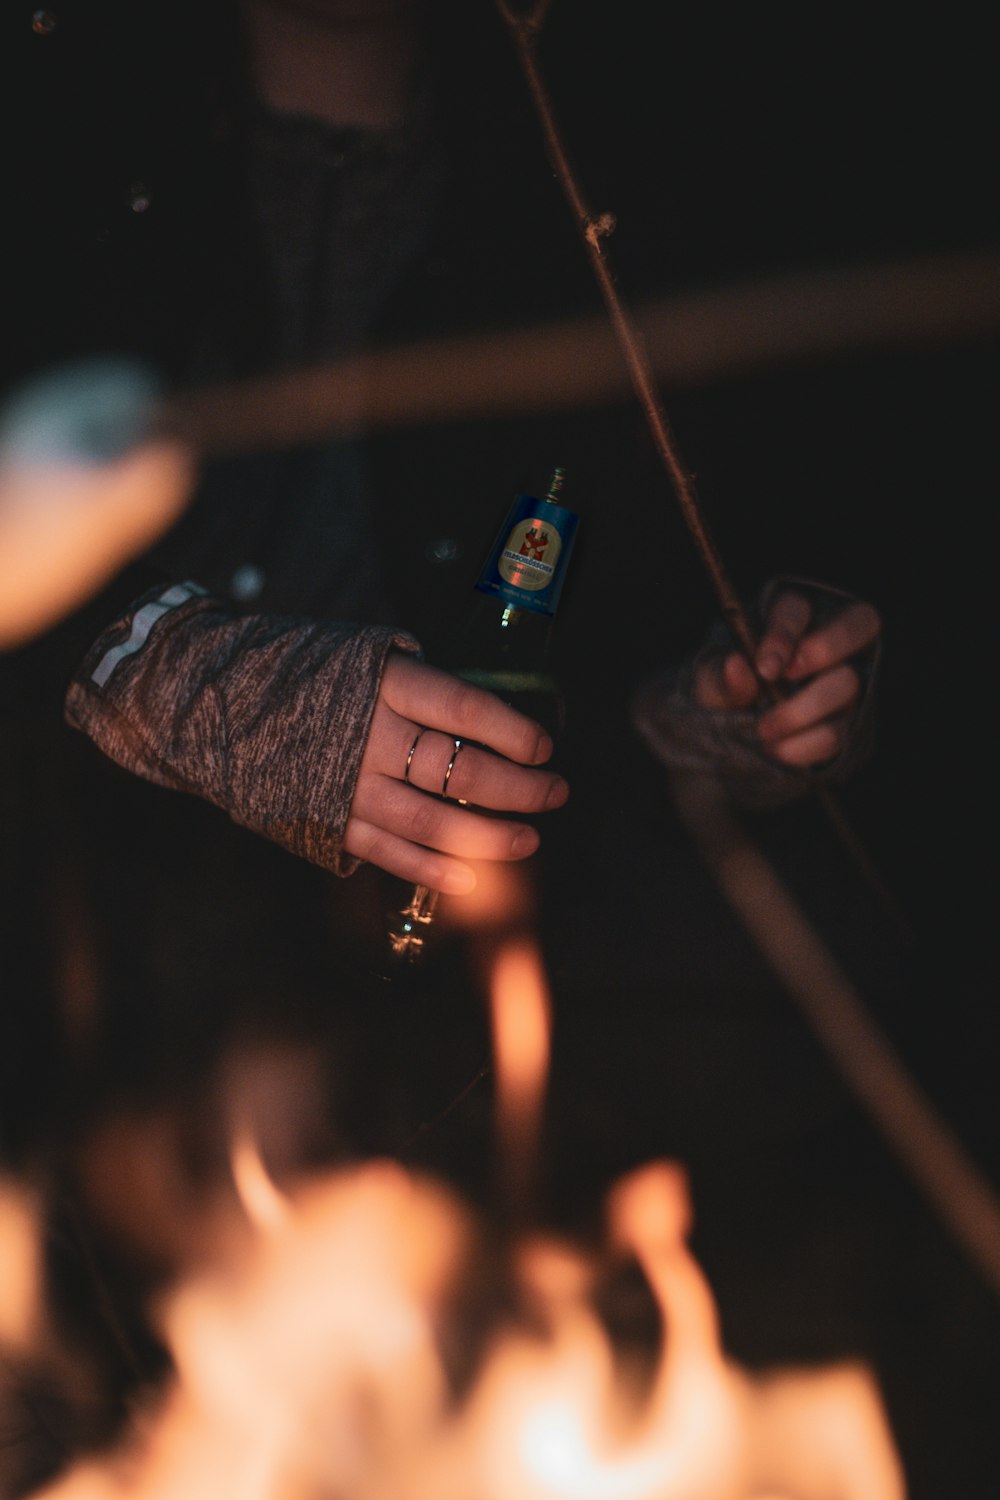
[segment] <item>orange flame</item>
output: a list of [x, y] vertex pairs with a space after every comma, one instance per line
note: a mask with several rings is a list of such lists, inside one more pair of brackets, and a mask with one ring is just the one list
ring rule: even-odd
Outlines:
[[[736, 1365], [724, 1350], [715, 1298], [687, 1243], [692, 1215], [686, 1173], [676, 1162], [652, 1162], [617, 1181], [608, 1194], [605, 1244], [588, 1252], [551, 1234], [511, 1235], [510, 1260], [520, 1311], [501, 1315], [460, 1395], [451, 1385], [445, 1335], [481, 1246], [481, 1228], [450, 1189], [387, 1160], [275, 1183], [266, 1163], [287, 1124], [283, 1094], [298, 1094], [303, 1077], [297, 1059], [252, 1057], [235, 1066], [231, 1167], [241, 1210], [203, 1217], [201, 1264], [162, 1303], [155, 1317], [172, 1356], [175, 1376], [122, 1448], [76, 1468], [34, 1500], [394, 1500], [904, 1500], [903, 1476], [874, 1379], [861, 1364], [753, 1374]], [[550, 1047], [549, 996], [537, 947], [519, 939], [496, 954], [492, 989], [499, 1123], [509, 1161], [524, 1176], [536, 1146]], [[599, 1309], [626, 1261], [639, 1265], [660, 1319], [656, 1349], [618, 1347]]]
[[497, 1122], [503, 1171], [509, 1196], [514, 1201], [525, 1199], [537, 1154], [544, 1090], [549, 1068], [551, 1002], [537, 946], [525, 939], [512, 939], [500, 949], [494, 961], [491, 989], [491, 1014], [496, 1087]]
[[17, 1351], [27, 1349], [38, 1333], [42, 1319], [40, 1260], [37, 1208], [31, 1196], [13, 1183], [0, 1179], [0, 1346]]
[[538, 950], [528, 942], [514, 942], [502, 948], [495, 962], [492, 997], [493, 1043], [502, 1112], [533, 1120], [540, 1114], [542, 1092], [549, 1064], [550, 1002]]
[[689, 1210], [684, 1173], [672, 1164], [654, 1163], [618, 1183], [609, 1197], [610, 1249], [641, 1261], [663, 1316], [663, 1338], [652, 1380], [636, 1354], [623, 1359], [596, 1310], [595, 1295], [613, 1260], [540, 1235], [516, 1247], [515, 1267], [533, 1312], [532, 1322], [508, 1321], [499, 1327], [464, 1400], [451, 1395], [440, 1345], [441, 1314], [477, 1248], [470, 1215], [448, 1191], [387, 1161], [313, 1178], [287, 1194], [287, 1216], [265, 1234], [226, 1240], [213, 1269], [187, 1281], [164, 1305], [162, 1321], [177, 1377], [128, 1447], [77, 1468], [35, 1500], [317, 1500], [336, 1494], [339, 1500], [904, 1500], [903, 1479], [875, 1383], [861, 1365], [751, 1376], [724, 1355], [711, 1290], [684, 1242]]
[[275, 1230], [286, 1222], [289, 1214], [289, 1204], [268, 1173], [255, 1140], [249, 1130], [245, 1128], [236, 1135], [231, 1148], [231, 1169], [238, 1196], [251, 1222], [260, 1230]]

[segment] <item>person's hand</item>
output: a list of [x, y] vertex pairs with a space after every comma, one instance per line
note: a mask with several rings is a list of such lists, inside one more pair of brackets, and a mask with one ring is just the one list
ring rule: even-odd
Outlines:
[[346, 829], [344, 851], [409, 881], [453, 894], [467, 893], [475, 886], [475, 873], [463, 860], [519, 860], [537, 849], [540, 836], [528, 823], [485, 816], [473, 808], [530, 815], [562, 806], [569, 790], [562, 776], [536, 768], [549, 759], [553, 747], [548, 733], [490, 693], [403, 654], [393, 654], [386, 665]]
[[848, 603], [836, 617], [812, 630], [812, 609], [809, 600], [793, 590], [779, 593], [771, 605], [755, 658], [756, 673], [742, 652], [701, 662], [695, 673], [694, 697], [700, 707], [723, 710], [756, 708], [765, 695], [760, 682], [776, 686], [784, 700], [760, 713], [758, 734], [766, 751], [783, 764], [804, 768], [828, 761], [840, 752], [861, 696], [862, 678], [850, 659], [873, 646], [881, 631], [881, 620], [873, 605], [862, 601]]

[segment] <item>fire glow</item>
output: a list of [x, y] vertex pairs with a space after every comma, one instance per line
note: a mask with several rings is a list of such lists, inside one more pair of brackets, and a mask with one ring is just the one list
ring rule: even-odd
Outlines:
[[[173, 1375], [113, 1453], [74, 1466], [34, 1500], [497, 1500], [901, 1500], [905, 1489], [876, 1384], [860, 1364], [755, 1375], [737, 1366], [724, 1352], [714, 1296], [687, 1244], [692, 1210], [685, 1172], [673, 1162], [652, 1162], [616, 1182], [607, 1195], [604, 1243], [589, 1251], [544, 1231], [512, 1233], [498, 1270], [506, 1285], [460, 1374], [454, 1355], [464, 1309], [498, 1250], [486, 1225], [448, 1186], [391, 1161], [374, 1159], [276, 1187], [245, 1131], [233, 1142], [232, 1167], [240, 1207], [221, 1225], [217, 1215], [201, 1264], [165, 1298], [155, 1317], [173, 1359]], [[524, 1154], [537, 1140], [549, 1050], [548, 998], [538, 954], [520, 945], [498, 952], [493, 997], [499, 1149], [519, 1159], [505, 1179], [521, 1181]], [[659, 1332], [650, 1348], [618, 1348], [598, 1305], [624, 1267], [642, 1276]]]

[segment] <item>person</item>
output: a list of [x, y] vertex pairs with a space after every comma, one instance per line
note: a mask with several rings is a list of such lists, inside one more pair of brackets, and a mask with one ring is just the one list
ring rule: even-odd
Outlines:
[[[678, 547], [650, 446], [633, 410], [549, 412], [430, 423], [282, 440], [289, 413], [278, 400], [261, 450], [206, 452], [185, 513], [103, 592], [7, 665], [15, 681], [6, 701], [45, 707], [6, 738], [25, 748], [9, 873], [15, 927], [35, 927], [16, 869], [51, 847], [102, 976], [101, 1044], [139, 1079], [176, 1052], [167, 1036], [227, 1034], [272, 1011], [276, 989], [313, 1016], [328, 1011], [328, 974], [350, 972], [364, 993], [385, 972], [387, 915], [412, 881], [457, 895], [473, 886], [476, 861], [522, 861], [540, 848], [533, 815], [545, 812], [537, 898], [552, 974], [585, 988], [607, 970], [608, 927], [589, 918], [610, 857], [645, 840], [660, 762], [711, 765], [741, 798], [778, 804], [850, 774], [869, 743], [879, 619], [870, 604], [794, 579], [763, 594], [756, 673], [725, 648], [690, 547]], [[494, 18], [447, 4], [249, 1], [204, 15], [151, 7], [138, 34], [109, 2], [79, 27], [21, 28], [40, 156], [62, 175], [30, 215], [17, 215], [11, 253], [48, 294], [7, 348], [8, 390], [34, 373], [100, 353], [151, 365], [170, 395], [304, 368], [431, 337], [591, 309], [591, 275], [535, 137], [528, 101]], [[584, 523], [552, 647], [568, 710], [552, 766], [550, 740], [509, 708], [451, 679], [471, 593], [470, 574], [496, 524], [499, 497], [526, 489], [564, 453]], [[615, 877], [623, 921], [662, 887], [690, 889], [670, 868], [681, 843], [669, 826]], [[603, 509], [627, 477], [632, 515], [614, 525], [636, 577], [610, 607], [602, 576]], [[631, 937], [623, 979], [641, 988], [664, 971], [662, 944]], [[410, 987], [461, 994], [464, 962], [443, 952], [440, 966]], [[701, 924], [684, 913], [691, 964], [702, 964], [719, 908], [707, 903]], [[673, 609], [660, 609], [657, 558], [669, 558]], [[664, 673], [664, 662], [685, 660], [700, 631], [709, 641], [694, 666]], [[108, 759], [65, 739], [64, 713]], [[783, 703], [761, 706], [760, 695], [777, 682], [792, 690]], [[614, 735], [615, 795], [607, 798], [607, 734]], [[450, 1021], [456, 1078], [470, 1062]], [[221, 807], [238, 826], [227, 837], [204, 802]], [[131, 65], [138, 53], [163, 60], [152, 78]], [[36, 991], [61, 984], [51, 971], [33, 975]], [[146, 782], [123, 782], [110, 760]], [[247, 843], [246, 828], [281, 847]]]
[[[357, 980], [384, 958], [386, 912], [419, 875], [469, 885], [468, 859], [529, 854], [543, 803], [536, 916], [558, 1002], [553, 1087], [554, 1206], [656, 1139], [691, 1161], [710, 1246], [720, 1197], [774, 1174], [827, 1224], [876, 1171], [841, 1151], [849, 1108], [773, 997], [774, 985], [691, 857], [665, 796], [661, 762], [722, 769], [734, 794], [765, 805], [796, 871], [824, 888], [820, 910], [871, 953], [869, 918], [790, 832], [816, 782], [857, 774], [871, 729], [880, 590], [905, 588], [853, 447], [816, 421], [793, 373], [741, 410], [743, 386], [675, 392], [670, 407], [761, 634], [755, 676], [712, 622], [719, 610], [673, 510], [639, 416], [626, 404], [460, 416], [288, 440], [297, 408], [267, 410], [242, 451], [206, 454], [188, 510], [145, 557], [61, 626], [4, 661], [4, 870], [10, 985], [31, 998], [6, 1015], [4, 1127], [9, 1149], [50, 1136], [74, 1143], [116, 1099], [139, 1111], [166, 1089], [189, 1101], [222, 1045], [264, 1023], [335, 1036], [329, 1105], [337, 1150], [352, 1128], [362, 1147], [422, 1149], [467, 1179], [481, 1169], [485, 1111], [475, 1094], [442, 1131], [421, 1131], [477, 1072], [485, 1030], [464, 963], [446, 941], [423, 973], [373, 987]], [[6, 382], [97, 350], [140, 355], [183, 395], [242, 380], [435, 340], [457, 367], [461, 335], [569, 318], [595, 305], [588, 268], [555, 187], [501, 30], [472, 6], [298, 3], [126, 8], [111, 1], [40, 32], [13, 13], [11, 56], [26, 47], [32, 172], [45, 163], [46, 189], [30, 178], [10, 222], [9, 297], [34, 289], [30, 318], [10, 318]], [[765, 174], [749, 132], [696, 167], [693, 146], [651, 191], [647, 160], [614, 149], [654, 96], [669, 113], [652, 48], [616, 76], [629, 29], [601, 30], [605, 92], [555, 28], [583, 25], [553, 9], [549, 61], [564, 88], [571, 55], [582, 95], [571, 117], [596, 189], [622, 210], [612, 247], [634, 286], [725, 276], [774, 242], [778, 262], [803, 251], [806, 216], [750, 190]], [[582, 533], [552, 642], [568, 713], [550, 764], [536, 730], [451, 682], [475, 566], [511, 493], [534, 492], [553, 462], [566, 462]], [[757, 1328], [777, 1329], [783, 1270], [811, 1250], [796, 1233], [756, 1277]], [[858, 1278], [842, 1278], [817, 1238], [809, 1263], [852, 1313]], [[810, 1356], [830, 1333], [816, 1306], [796, 1331]], [[745, 1265], [729, 1273], [716, 1239], [714, 1273], [745, 1292]], [[792, 689], [784, 703], [762, 706], [758, 677]], [[453, 764], [447, 802], [439, 797], [455, 738], [470, 739]], [[849, 595], [801, 582], [800, 573], [846, 583]], [[765, 1213], [744, 1206], [740, 1248]], [[519, 814], [513, 823], [482, 817], [478, 803]]]
[[[67, 692], [67, 718], [120, 765], [162, 785], [198, 792], [243, 824], [337, 874], [350, 874], [363, 859], [404, 880], [460, 896], [474, 888], [473, 860], [525, 858], [539, 846], [531, 825], [486, 817], [477, 809], [533, 814], [564, 805], [569, 789], [563, 777], [533, 768], [552, 754], [551, 736], [493, 696], [404, 654], [414, 644], [398, 634], [255, 615], [233, 617], [196, 585], [172, 585], [154, 597], [144, 595], [91, 647]], [[789, 771], [828, 766], [842, 757], [862, 691], [862, 675], [852, 661], [877, 641], [880, 620], [870, 604], [850, 600], [813, 628], [816, 604], [805, 591], [775, 590], [752, 666], [740, 651], [706, 654], [695, 669], [691, 693], [648, 681], [638, 699], [638, 724], [663, 759], [680, 765], [698, 759], [726, 770], [740, 762], [753, 796], [789, 795]], [[801, 691], [758, 713], [763, 684], [805, 684]], [[739, 720], [745, 730], [741, 743], [730, 726]], [[700, 719], [702, 744], [691, 725]]]
[[[476, 741], [518, 764], [545, 761], [551, 748], [499, 706], [466, 689], [453, 708], [446, 697], [456, 691], [430, 665], [400, 656], [400, 634], [348, 647], [346, 632], [271, 622], [270, 601], [310, 613], [382, 623], [394, 618], [371, 546], [357, 543], [372, 530], [371, 500], [363, 496], [344, 444], [280, 462], [281, 530], [264, 532], [280, 556], [234, 563], [221, 590], [218, 558], [205, 558], [205, 516], [234, 560], [252, 524], [247, 489], [218, 501], [219, 474], [207, 476], [188, 537], [173, 549], [189, 563], [197, 589], [216, 590], [216, 602], [198, 592], [162, 608], [143, 593], [91, 648], [68, 691], [67, 714], [111, 757], [153, 780], [197, 790], [241, 821], [341, 874], [366, 859], [398, 877], [459, 894], [475, 879], [465, 859], [525, 857], [537, 848], [537, 834], [523, 823], [484, 818], [469, 806], [527, 814], [562, 805], [568, 788], [551, 773], [516, 768], [465, 745], [449, 788], [455, 807], [426, 797], [441, 785], [453, 739]], [[262, 0], [241, 9], [254, 97], [246, 102], [248, 191], [274, 290], [278, 368], [358, 346], [363, 314], [406, 269], [386, 241], [397, 231], [405, 248], [436, 198], [423, 177], [443, 169], [427, 139], [435, 106], [425, 99], [427, 58], [420, 7], [404, 4], [298, 6]], [[764, 681], [814, 679], [806, 690], [759, 717], [755, 729], [766, 758], [792, 768], [837, 764], [863, 684], [852, 662], [873, 645], [880, 625], [871, 607], [857, 602], [810, 634], [814, 599], [788, 591], [774, 605], [758, 655], [758, 679], [734, 656], [722, 671], [700, 668], [691, 701], [719, 714], [752, 708]], [[153, 609], [160, 612], [138, 651], [123, 653], [122, 642]], [[311, 714], [323, 703], [335, 729], [329, 734], [288, 695], [307, 692]], [[335, 532], [309, 568], [302, 563], [317, 526]], [[239, 748], [229, 729], [267, 699]], [[262, 623], [248, 623], [240, 589], [252, 596]], [[165, 570], [159, 600], [185, 579]], [[259, 775], [267, 763], [282, 765], [280, 785]], [[206, 747], [224, 745], [227, 766], [213, 765]], [[406, 757], [419, 727], [429, 727], [411, 762]], [[350, 665], [334, 666], [342, 644], [354, 653]], [[400, 614], [420, 631], [422, 607]], [[316, 212], [324, 193], [333, 193], [336, 206]], [[269, 482], [264, 462], [249, 485]], [[240, 623], [228, 624], [226, 610], [236, 604]], [[788, 671], [802, 637], [806, 654]], [[335, 504], [318, 494], [324, 483]]]
[[[534, 815], [572, 820], [551, 838], [557, 916], [548, 924], [554, 972], [601, 971], [579, 884], [572, 914], [557, 899], [604, 858], [602, 738], [610, 725], [638, 796], [650, 784], [635, 755], [714, 766], [750, 804], [799, 798], [816, 780], [841, 780], [866, 752], [880, 621], [871, 604], [796, 580], [763, 595], [755, 670], [714, 631], [694, 666], [664, 673], [709, 617], [688, 576], [668, 626], [639, 590], [615, 619], [588, 606], [600, 555], [600, 503], [628, 454], [636, 488], [656, 486], [630, 417], [563, 416], [401, 429], [280, 444], [281, 410], [267, 452], [206, 453], [185, 514], [132, 566], [12, 666], [48, 692], [48, 732], [56, 743], [55, 706], [113, 762], [157, 786], [194, 795], [338, 880], [332, 903], [325, 882], [222, 833], [185, 799], [146, 797], [58, 738], [59, 774], [35, 756], [39, 807], [60, 774], [75, 807], [56, 814], [98, 900], [92, 923], [107, 977], [109, 1046], [136, 1047], [135, 1027], [116, 1012], [144, 993], [150, 1038], [210, 1013], [223, 1031], [270, 1007], [274, 985], [314, 996], [347, 960], [363, 974], [385, 968], [387, 911], [402, 880], [458, 896], [472, 889], [477, 861], [523, 861], [540, 847]], [[114, 5], [95, 11], [82, 31], [29, 33], [36, 106], [57, 136], [79, 90], [106, 76], [136, 124], [126, 144], [113, 110], [84, 109], [67, 180], [18, 230], [52, 286], [52, 305], [32, 326], [29, 350], [7, 350], [19, 375], [99, 352], [150, 362], [170, 391], [301, 368], [459, 327], [589, 306], [594, 292], [493, 28], [449, 5], [248, 0], [200, 22], [200, 49], [186, 51], [184, 15], [150, 10], [141, 47], [165, 59], [161, 75], [140, 85], [126, 64], [141, 39], [122, 30]], [[585, 534], [556, 629], [555, 659], [569, 709], [554, 768], [552, 739], [512, 709], [449, 675], [471, 592], [467, 574], [495, 523], [496, 493], [537, 483], [539, 443], [571, 454]], [[177, 922], [198, 935], [163, 964], [163, 870], [188, 893], [172, 897]], [[636, 816], [625, 794], [610, 808], [612, 845]], [[498, 224], [491, 208], [495, 193], [517, 193], [518, 212]], [[64, 267], [67, 218], [84, 252]], [[517, 250], [523, 221], [534, 225], [530, 255]], [[762, 703], [775, 683], [791, 690], [782, 703]], [[625, 750], [633, 714], [641, 738]], [[651, 956], [634, 943], [637, 973]], [[663, 526], [647, 507], [641, 526]]]

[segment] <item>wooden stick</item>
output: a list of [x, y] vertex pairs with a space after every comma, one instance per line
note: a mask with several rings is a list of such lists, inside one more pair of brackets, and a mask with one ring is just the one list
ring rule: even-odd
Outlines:
[[548, 9], [549, 0], [539, 0], [523, 13], [504, 0], [496, 0], [499, 12], [511, 35], [542, 129], [548, 158], [582, 234], [583, 240], [636, 394], [654, 442], [696, 546], [710, 576], [725, 617], [752, 665], [756, 648], [754, 633], [707, 526], [691, 473], [683, 459], [657, 389], [654, 372], [641, 335], [621, 296], [605, 242], [616, 226], [613, 213], [594, 214], [589, 207], [569, 159], [538, 64], [536, 40]]

